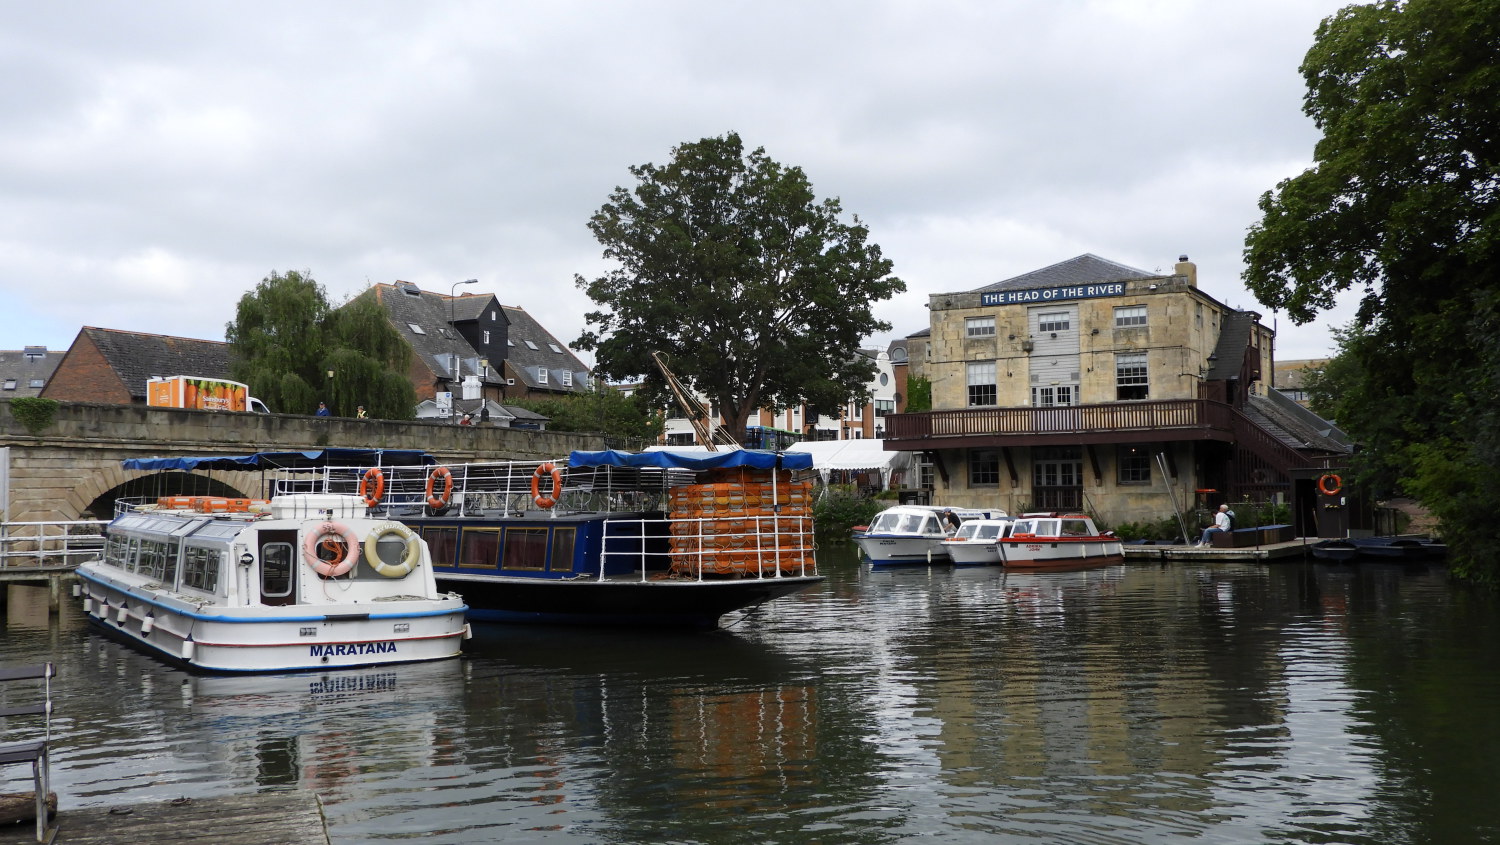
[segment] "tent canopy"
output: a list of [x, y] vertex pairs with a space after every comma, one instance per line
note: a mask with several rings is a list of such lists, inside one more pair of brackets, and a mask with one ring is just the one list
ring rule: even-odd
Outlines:
[[884, 451], [882, 439], [857, 439], [830, 441], [810, 441], [793, 444], [788, 448], [788, 454], [805, 453], [811, 458], [813, 466], [826, 480], [830, 472], [838, 470], [880, 472], [887, 474], [886, 483], [890, 482], [889, 473], [908, 469], [911, 462], [911, 452]]
[[748, 467], [758, 469], [807, 469], [813, 466], [810, 456], [791, 453], [778, 453], [760, 450], [736, 449], [728, 451], [684, 450], [651, 450], [640, 454], [612, 450], [593, 452], [575, 451], [570, 454], [569, 464], [576, 467], [605, 466], [701, 470], [734, 467]]

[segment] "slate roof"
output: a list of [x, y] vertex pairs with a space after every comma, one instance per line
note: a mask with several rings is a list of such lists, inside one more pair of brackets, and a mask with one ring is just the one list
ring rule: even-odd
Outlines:
[[[589, 370], [574, 354], [521, 307], [503, 306], [509, 320], [507, 361], [527, 387], [534, 389], [561, 391], [565, 390], [582, 391], [587, 389]], [[565, 387], [559, 373], [569, 371], [572, 384]], [[539, 371], [544, 368], [549, 372], [546, 384], [540, 382]]]
[[133, 398], [145, 400], [147, 378], [183, 375], [226, 379], [230, 378], [229, 345], [223, 342], [129, 332], [84, 326], [80, 334], [89, 338]]
[[1252, 329], [1259, 317], [1255, 312], [1245, 311], [1234, 311], [1226, 314], [1223, 318], [1218, 339], [1213, 352], [1214, 360], [1205, 375], [1206, 380], [1225, 380], [1239, 375], [1250, 340]]
[[414, 285], [398, 282], [394, 284], [379, 284], [372, 287], [373, 294], [389, 315], [394, 326], [411, 347], [414, 355], [422, 360], [435, 374], [449, 376], [451, 355], [458, 354], [464, 375], [471, 375], [477, 372], [478, 351], [450, 324], [450, 306], [455, 319], [459, 319], [459, 304], [463, 305], [471, 318], [495, 301], [492, 295], [456, 297], [425, 291]]
[[1275, 391], [1271, 391], [1271, 395], [1265, 396], [1254, 394], [1248, 396], [1244, 409], [1245, 415], [1290, 447], [1301, 450], [1312, 450], [1345, 455], [1353, 450], [1345, 435], [1333, 423], [1323, 419]]
[[[31, 387], [33, 381], [40, 381], [44, 387], [62, 359], [64, 352], [47, 350], [45, 346], [35, 346], [20, 350], [0, 350], [0, 398], [31, 397], [40, 395], [42, 387]], [[9, 387], [13, 380], [15, 387]]]
[[975, 292], [984, 292], [1040, 288], [1104, 281], [1115, 281], [1161, 277], [1161, 275], [1134, 268], [1087, 253], [1046, 267], [975, 289]]

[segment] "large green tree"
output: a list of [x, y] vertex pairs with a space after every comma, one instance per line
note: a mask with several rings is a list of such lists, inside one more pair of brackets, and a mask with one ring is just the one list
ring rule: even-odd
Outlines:
[[857, 351], [862, 338], [891, 328], [873, 316], [873, 305], [906, 289], [856, 216], [846, 224], [838, 199], [819, 200], [801, 168], [782, 166], [758, 148], [747, 155], [738, 134], [678, 145], [669, 164], [630, 167], [638, 182], [633, 189], [618, 187], [588, 225], [617, 267], [594, 280], [575, 279], [601, 309], [588, 314], [578, 347], [596, 352], [596, 374], [619, 380], [641, 377], [658, 389], [663, 381], [651, 353], [662, 352], [678, 379], [712, 400], [735, 434], [742, 434], [749, 414], [762, 407], [808, 406], [825, 411], [864, 394], [875, 367]]
[[238, 302], [235, 321], [226, 325], [226, 337], [230, 345], [233, 378], [248, 384], [251, 394], [264, 400], [273, 412], [310, 414], [324, 401], [335, 415], [352, 416], [362, 404], [371, 418], [411, 419], [415, 411], [416, 397], [407, 375], [410, 351], [370, 291], [337, 308], [331, 307], [322, 287], [307, 273], [292, 271], [283, 274], [274, 271]]
[[1311, 320], [1347, 289], [1364, 294], [1354, 323], [1339, 336], [1340, 352], [1316, 388], [1324, 408], [1365, 447], [1357, 459], [1360, 478], [1381, 495], [1400, 489], [1419, 496], [1438, 516], [1461, 569], [1479, 578], [1500, 574], [1493, 504], [1481, 512], [1471, 507], [1485, 485], [1473, 471], [1498, 442], [1493, 402], [1497, 364], [1492, 304], [1500, 287], [1500, 77], [1500, 0], [1387, 0], [1345, 8], [1323, 22], [1301, 68], [1309, 87], [1304, 109], [1322, 132], [1311, 169], [1282, 182], [1259, 201], [1264, 217], [1249, 232], [1245, 251], [1247, 283], [1264, 305], [1286, 310], [1297, 324]]
[[547, 428], [554, 431], [577, 432], [598, 432], [609, 436], [648, 441], [653, 440], [662, 433], [664, 420], [640, 392], [627, 396], [611, 387], [593, 387], [576, 395], [542, 398], [508, 400], [508, 404], [528, 409], [549, 418]]

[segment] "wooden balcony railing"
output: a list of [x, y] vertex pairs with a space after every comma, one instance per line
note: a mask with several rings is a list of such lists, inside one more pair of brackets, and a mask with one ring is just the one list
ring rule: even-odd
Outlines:
[[898, 414], [886, 417], [886, 439], [896, 441], [986, 435], [1044, 435], [1140, 431], [1211, 429], [1227, 434], [1234, 430], [1236, 411], [1228, 405], [1203, 399], [1185, 399], [1042, 408], [1031, 407], [974, 409]]

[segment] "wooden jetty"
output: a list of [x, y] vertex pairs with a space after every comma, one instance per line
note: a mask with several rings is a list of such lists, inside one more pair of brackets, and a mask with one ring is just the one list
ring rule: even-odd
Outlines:
[[[129, 843], [216, 845], [332, 845], [321, 802], [314, 793], [299, 791], [275, 791], [233, 796], [189, 799], [183, 798], [153, 803], [61, 810], [52, 819], [58, 830], [52, 842], [68, 845], [125, 845]], [[0, 845], [22, 845], [36, 842], [36, 829], [32, 820], [0, 827]]]
[[1233, 547], [1197, 547], [1193, 545], [1125, 545], [1124, 550], [1127, 562], [1260, 562], [1302, 560], [1306, 555], [1306, 549], [1318, 538], [1295, 538], [1286, 541], [1249, 546]]

